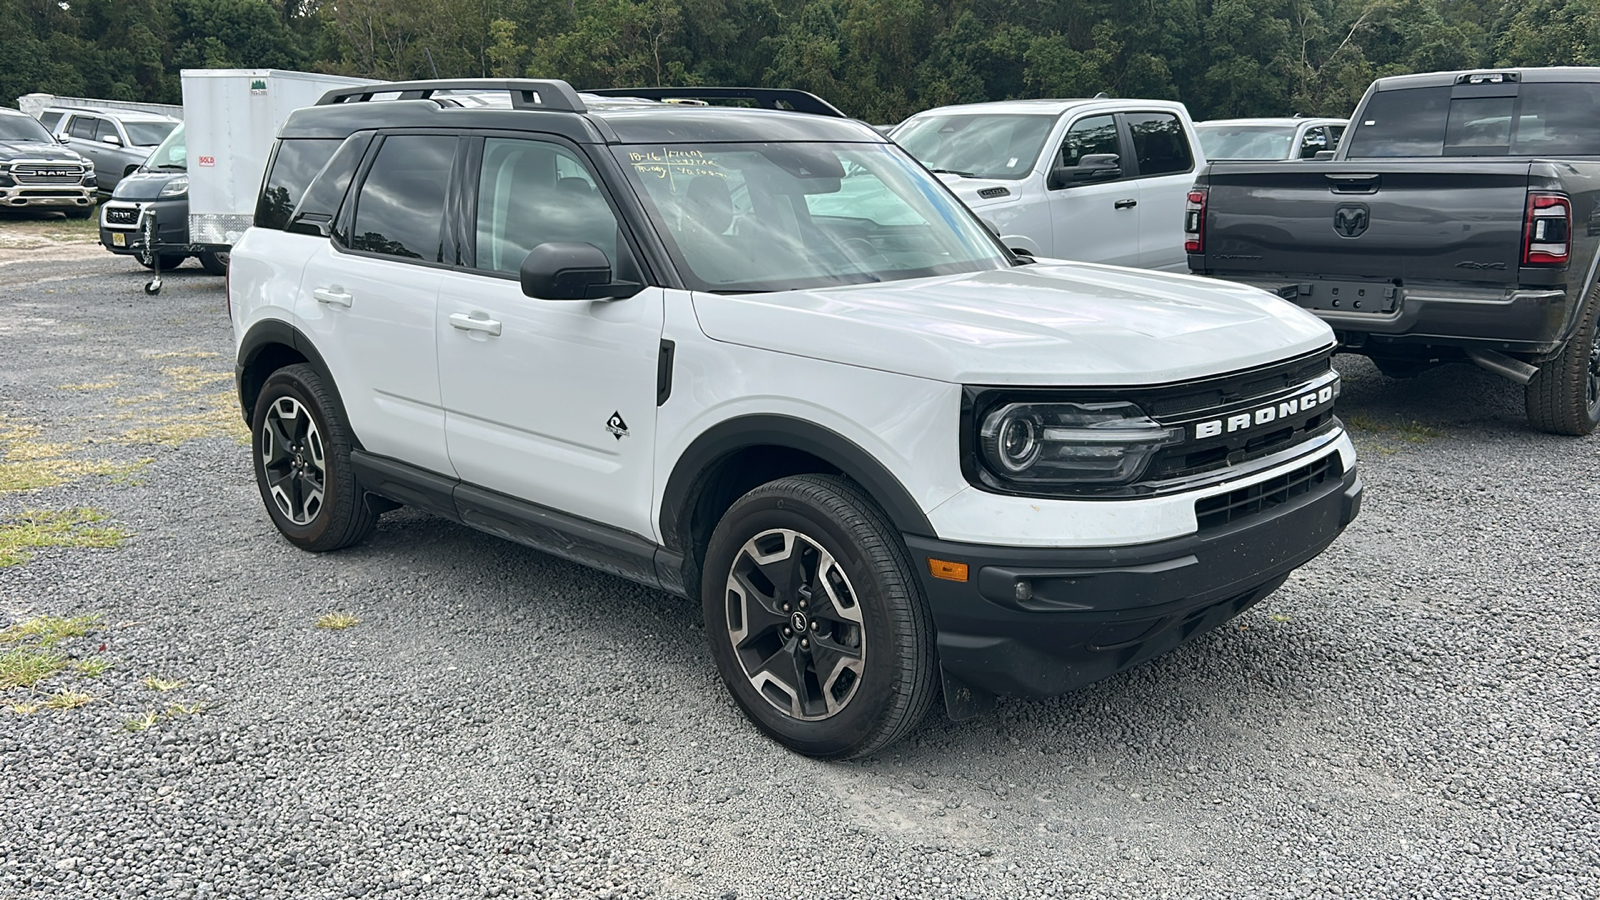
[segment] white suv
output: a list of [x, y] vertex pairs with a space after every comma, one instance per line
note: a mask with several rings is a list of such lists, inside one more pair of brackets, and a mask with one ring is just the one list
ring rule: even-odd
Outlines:
[[800, 91], [742, 91], [759, 109], [656, 102], [727, 95], [729, 89], [642, 89], [617, 98], [576, 93], [563, 81], [421, 81], [338, 90], [288, 118], [268, 169], [255, 224], [233, 249], [229, 295], [238, 353], [238, 387], [264, 504], [282, 534], [307, 551], [335, 550], [366, 538], [382, 511], [403, 503], [701, 602], [715, 661], [738, 705], [769, 735], [801, 753], [836, 758], [870, 753], [909, 731], [939, 695], [957, 719], [983, 712], [998, 694], [1038, 697], [1067, 691], [1172, 648], [1257, 602], [1334, 540], [1357, 512], [1361, 488], [1352, 444], [1334, 414], [1333, 335], [1318, 319], [1261, 291], [1212, 281], [1082, 264], [1038, 263], [1011, 255], [948, 190], [892, 142]]

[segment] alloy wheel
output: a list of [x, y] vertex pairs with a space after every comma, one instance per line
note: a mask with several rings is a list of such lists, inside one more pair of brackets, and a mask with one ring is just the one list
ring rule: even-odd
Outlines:
[[284, 396], [274, 401], [264, 417], [261, 434], [261, 459], [270, 494], [280, 513], [295, 525], [309, 525], [323, 509], [326, 486], [326, 456], [322, 437], [308, 409], [292, 397]]
[[827, 719], [841, 712], [856, 694], [865, 668], [866, 638], [858, 595], [839, 562], [813, 539], [795, 530], [781, 528], [764, 531], [748, 540], [736, 554], [727, 579], [725, 620], [734, 654], [753, 688], [773, 707], [794, 718], [808, 721]]

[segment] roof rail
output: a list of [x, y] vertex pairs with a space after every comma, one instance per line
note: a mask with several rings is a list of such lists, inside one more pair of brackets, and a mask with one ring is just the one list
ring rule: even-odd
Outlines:
[[399, 93], [398, 99], [430, 99], [436, 92], [447, 91], [506, 92], [510, 94], [513, 108], [549, 110], [581, 113], [588, 111], [586, 106], [567, 82], [553, 79], [440, 79], [432, 80], [378, 83], [330, 90], [318, 101], [318, 106], [372, 101], [376, 95]]
[[798, 112], [840, 118], [850, 118], [836, 107], [814, 94], [796, 89], [732, 87], [641, 87], [588, 90], [584, 93], [608, 97], [627, 97], [662, 101], [677, 99], [706, 100], [736, 99], [749, 100], [766, 109], [786, 109]]

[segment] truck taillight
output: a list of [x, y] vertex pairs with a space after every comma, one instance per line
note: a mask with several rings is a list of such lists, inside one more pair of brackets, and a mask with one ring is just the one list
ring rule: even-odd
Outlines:
[[1203, 253], [1203, 239], [1207, 194], [1206, 190], [1196, 189], [1189, 192], [1187, 196], [1184, 225], [1185, 237], [1185, 252], [1191, 254]]
[[1526, 211], [1523, 266], [1562, 266], [1569, 261], [1571, 245], [1571, 207], [1569, 198], [1562, 194], [1529, 192]]

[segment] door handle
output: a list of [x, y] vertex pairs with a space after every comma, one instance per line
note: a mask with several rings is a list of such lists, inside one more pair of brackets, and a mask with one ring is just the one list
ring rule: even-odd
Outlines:
[[1129, 198], [1115, 201], [1114, 208], [1119, 210], [1132, 208], [1137, 206], [1137, 200]]
[[499, 321], [486, 318], [476, 318], [478, 314], [470, 315], [462, 313], [455, 313], [450, 316], [451, 326], [459, 330], [482, 332], [492, 336], [499, 336], [502, 332], [502, 325]]
[[329, 288], [315, 288], [312, 292], [313, 297], [318, 303], [346, 308], [352, 306], [352, 295], [344, 292], [336, 286]]

